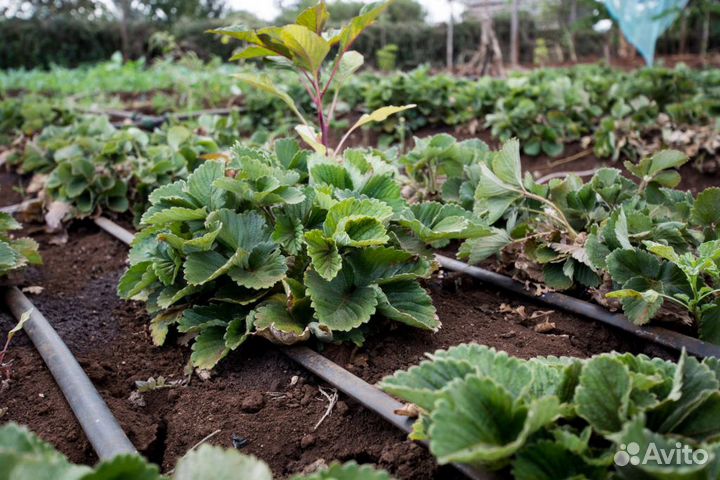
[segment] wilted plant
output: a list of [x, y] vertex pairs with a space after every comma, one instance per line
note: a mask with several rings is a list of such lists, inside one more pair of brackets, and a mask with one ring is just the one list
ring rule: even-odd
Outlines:
[[5, 356], [6, 356], [11, 342], [15, 335], [22, 329], [24, 325], [30, 318], [32, 310], [23, 312], [20, 319], [16, 325], [8, 332], [4, 346], [0, 353], [0, 370], [4, 376], [3, 383], [10, 380], [11, 363], [5, 361]]

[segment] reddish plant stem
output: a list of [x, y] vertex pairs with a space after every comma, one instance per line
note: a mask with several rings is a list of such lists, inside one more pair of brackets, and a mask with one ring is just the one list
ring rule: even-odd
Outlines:
[[331, 73], [322, 91], [323, 97], [327, 92], [339, 69], [340, 64], [345, 53], [353, 46], [354, 40], [348, 44], [342, 52], [339, 52]]
[[323, 101], [324, 93], [321, 89], [319, 79], [316, 73], [313, 79], [313, 87], [315, 88], [316, 94], [314, 98], [317, 110], [318, 120], [321, 133], [321, 143], [327, 148], [329, 147], [328, 143], [329, 125], [327, 125], [325, 121]]

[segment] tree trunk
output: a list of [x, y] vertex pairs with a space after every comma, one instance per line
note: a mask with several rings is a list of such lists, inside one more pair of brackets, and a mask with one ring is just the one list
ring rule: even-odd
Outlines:
[[448, 6], [450, 15], [448, 20], [447, 27], [446, 50], [446, 65], [448, 70], [452, 71], [454, 67], [454, 25], [453, 4], [452, 0], [448, 0]]
[[617, 31], [619, 41], [618, 42], [618, 47], [617, 56], [622, 59], [633, 59], [635, 56], [635, 51], [634, 47], [628, 42], [625, 36], [620, 28], [618, 28]]
[[681, 19], [679, 37], [679, 54], [686, 54], [687, 52], [688, 23], [687, 15], [683, 12], [681, 15]]
[[129, 38], [128, 25], [130, 14], [130, 0], [120, 0], [121, 14], [120, 28], [121, 38], [121, 46], [123, 57], [125, 61], [129, 60], [130, 53], [129, 50]]
[[489, 12], [486, 8], [480, 8], [478, 13], [481, 30], [481, 40], [479, 48], [465, 67], [462, 73], [476, 73], [480, 75], [494, 75], [504, 77], [505, 75], [502, 53], [497, 37], [494, 31], [492, 18]]
[[700, 47], [700, 54], [704, 62], [708, 52], [710, 29], [710, 10], [708, 9], [703, 13], [705, 13], [703, 21], [702, 28]]
[[512, 0], [511, 23], [510, 51], [511, 61], [512, 68], [517, 68], [519, 64], [519, 0]]
[[572, 62], [577, 63], [577, 57], [575, 45], [575, 30], [574, 26], [577, 21], [577, 0], [571, 0], [570, 5], [570, 9], [569, 22], [567, 34], [568, 46], [570, 58]]

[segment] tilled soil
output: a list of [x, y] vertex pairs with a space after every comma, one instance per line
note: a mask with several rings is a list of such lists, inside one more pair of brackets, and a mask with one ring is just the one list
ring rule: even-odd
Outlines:
[[[342, 398], [331, 414], [315, 429], [327, 408], [327, 399], [320, 393], [318, 381], [262, 341], [252, 342], [222, 364], [210, 379], [202, 380], [193, 374], [189, 384], [164, 388], [137, 395], [135, 382], [163, 376], [168, 384], [187, 380], [184, 368], [189, 358], [189, 349], [172, 340], [169, 347], [153, 347], [147, 329], [148, 318], [139, 305], [117, 299], [115, 287], [124, 267], [127, 247], [86, 223], [71, 229], [67, 245], [49, 245], [40, 239], [45, 266], [28, 270], [22, 286], [42, 286], [44, 291], [30, 297], [71, 349], [139, 451], [169, 470], [180, 456], [208, 435], [212, 435], [207, 442], [227, 447], [248, 443], [241, 450], [266, 460], [279, 477], [297, 473], [315, 462], [354, 459], [387, 468], [399, 478], [452, 478], [455, 472], [438, 468], [428, 453], [421, 447], [406, 440], [403, 434], [360, 406]], [[26, 425], [76, 462], [93, 464], [97, 459], [54, 382], [28, 338], [20, 334], [13, 343], [8, 357], [13, 360], [11, 383], [0, 393], [0, 404], [4, 410], [2, 421], [15, 421]], [[7, 332], [15, 321], [5, 312], [0, 319], [0, 330]]]
[[23, 185], [23, 180], [20, 175], [3, 171], [4, 172], [0, 172], [0, 206], [7, 206], [16, 204], [23, 201], [23, 197], [18, 189]]
[[[285, 477], [322, 462], [354, 460], [384, 467], [399, 479], [457, 478], [458, 474], [448, 467], [439, 468], [425, 449], [406, 440], [404, 435], [365, 409], [342, 396], [332, 413], [316, 428], [329, 403], [319, 390], [329, 388], [262, 341], [251, 341], [224, 361], [208, 380], [186, 374], [189, 351], [182, 338], [169, 338], [167, 347], [153, 347], [147, 328], [148, 318], [141, 305], [119, 300], [114, 290], [125, 265], [127, 247], [96, 228], [91, 222], [80, 223], [71, 228], [67, 245], [53, 245], [43, 236], [38, 234], [45, 265], [28, 269], [19, 285], [44, 287], [41, 293], [29, 296], [72, 350], [139, 451], [168, 471], [187, 450], [209, 436], [206, 442], [227, 447], [237, 446], [269, 463], [276, 475]], [[524, 358], [540, 355], [571, 355], [582, 357], [613, 350], [672, 357], [671, 353], [583, 318], [549, 309], [531, 301], [480, 284], [467, 277], [448, 274], [427, 283], [444, 327], [435, 335], [392, 324], [370, 336], [364, 347], [324, 346], [322, 353], [372, 384], [397, 370], [421, 361], [425, 353], [470, 341], [486, 344]], [[9, 359], [13, 360], [11, 383], [0, 391], [0, 420], [25, 424], [76, 462], [90, 464], [98, 460], [32, 343], [23, 335], [17, 336], [10, 349]], [[19, 180], [15, 175], [0, 174], [0, 206], [19, 202], [22, 197], [10, 188]], [[171, 386], [138, 394], [135, 382], [161, 377]], [[717, 184], [716, 177], [697, 177], [682, 186], [694, 190]], [[7, 332], [16, 323], [8, 313], [0, 311], [0, 331]], [[540, 334], [535, 325], [550, 321], [555, 327]], [[532, 159], [528, 165], [541, 166], [548, 159]], [[589, 157], [572, 166], [576, 168], [595, 160]], [[538, 312], [547, 314], [531, 319]]]
[[344, 346], [330, 346], [325, 351], [325, 355], [372, 384], [395, 371], [418, 363], [429, 353], [463, 343], [474, 342], [490, 346], [521, 358], [529, 358], [537, 356], [560, 355], [584, 358], [603, 352], [616, 351], [639, 353], [673, 359], [676, 355], [660, 346], [650, 344], [589, 319], [549, 308], [526, 298], [513, 295], [482, 284], [470, 277], [448, 272], [445, 280], [432, 279], [429, 287], [443, 327], [436, 334], [414, 331], [401, 325], [372, 336], [361, 349], [354, 349]]
[[[118, 300], [114, 288], [125, 265], [126, 247], [86, 222], [72, 227], [67, 245], [50, 245], [40, 238], [45, 265], [28, 271], [21, 285], [44, 287], [30, 299], [50, 321], [78, 359], [139, 451], [168, 470], [191, 447], [210, 434], [209, 443], [225, 446], [247, 442], [243, 450], [267, 461], [279, 477], [296, 473], [320, 460], [355, 460], [377, 464], [401, 479], [454, 478], [455, 471], [438, 468], [426, 450], [405, 440], [404, 435], [372, 413], [344, 398], [315, 431], [328, 405], [318, 387], [328, 389], [265, 342], [254, 340], [224, 361], [210, 379], [202, 380], [193, 374], [189, 383], [137, 394], [135, 382], [163, 376], [168, 384], [185, 381], [189, 350], [180, 339], [171, 338], [167, 347], [153, 347], [147, 329], [148, 317], [139, 305]], [[558, 312], [535, 320], [523, 320], [516, 312], [500, 313], [502, 303], [515, 309], [524, 305], [527, 317], [540, 308], [523, 299], [481, 287], [466, 277], [452, 276], [428, 283], [444, 327], [435, 335], [401, 327], [372, 336], [362, 349], [332, 346], [325, 349], [326, 355], [370, 382], [421, 360], [425, 352], [471, 341], [487, 344], [525, 358], [537, 355], [574, 355], [582, 357], [611, 349], [667, 354], [640, 344], [600, 325]], [[78, 463], [92, 463], [97, 460], [65, 401], [28, 339], [21, 334], [11, 346], [10, 358], [14, 360], [11, 383], [0, 395], [0, 403], [6, 410], [2, 420], [24, 423]], [[546, 319], [556, 324], [556, 329], [544, 335], [535, 331], [534, 324]], [[14, 321], [5, 313], [0, 320], [0, 329], [7, 331]]]

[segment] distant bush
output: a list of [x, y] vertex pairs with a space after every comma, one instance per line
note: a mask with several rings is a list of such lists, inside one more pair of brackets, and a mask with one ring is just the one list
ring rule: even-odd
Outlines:
[[[80, 64], [109, 59], [112, 53], [121, 50], [120, 24], [106, 21], [92, 22], [57, 16], [44, 20], [5, 19], [0, 21], [0, 68], [30, 68], [54, 65], [73, 67]], [[446, 24], [432, 25], [417, 22], [389, 23], [380, 22], [368, 30], [354, 46], [371, 63], [375, 61], [377, 51], [391, 44], [400, 46], [396, 59], [396, 66], [404, 71], [423, 64], [443, 66], [446, 60]], [[214, 56], [227, 59], [237, 44], [231, 42], [224, 43], [214, 36], [205, 34], [206, 30], [233, 23], [232, 19], [188, 19], [178, 21], [169, 30], [182, 50], [196, 52], [200, 58], [208, 59]], [[454, 32], [455, 63], [462, 63], [470, 58], [479, 44], [481, 33], [479, 23], [464, 21], [455, 25]], [[168, 30], [168, 26], [144, 22], [130, 24], [128, 53], [130, 58], [157, 55], [159, 51], [149, 52], [149, 39], [155, 32]], [[520, 60], [524, 63], [532, 63], [536, 38], [540, 38], [534, 19], [527, 15], [520, 15]], [[591, 30], [575, 33], [575, 48], [579, 56], [602, 55], [604, 37]], [[505, 56], [509, 58], [510, 21], [507, 15], [495, 19], [495, 29]], [[673, 39], [658, 42], [658, 53], [675, 53]], [[711, 49], [720, 47], [720, 30], [713, 26], [710, 42]], [[542, 36], [547, 38], [550, 46], [553, 42], [554, 32], [545, 32]], [[697, 41], [691, 37], [689, 44], [694, 46]]]

